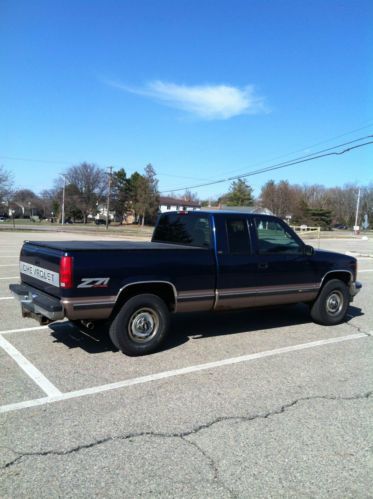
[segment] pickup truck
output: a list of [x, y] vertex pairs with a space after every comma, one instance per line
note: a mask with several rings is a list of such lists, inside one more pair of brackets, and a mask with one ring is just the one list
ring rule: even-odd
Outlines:
[[350, 256], [316, 249], [305, 244], [287, 224], [277, 217], [265, 215], [211, 210], [207, 211], [171, 212], [160, 215], [150, 242], [105, 241], [91, 242], [53, 242], [25, 241], [20, 254], [20, 284], [10, 284], [10, 290], [20, 302], [23, 316], [36, 318], [42, 325], [65, 318], [91, 328], [103, 320], [108, 325], [110, 338], [115, 346], [125, 354], [134, 356], [152, 353], [160, 346], [169, 328], [170, 314], [200, 311], [217, 311], [296, 303], [300, 302], [309, 304], [311, 317], [315, 322], [326, 325], [334, 325], [344, 320], [349, 303], [362, 287], [357, 280], [357, 260]]

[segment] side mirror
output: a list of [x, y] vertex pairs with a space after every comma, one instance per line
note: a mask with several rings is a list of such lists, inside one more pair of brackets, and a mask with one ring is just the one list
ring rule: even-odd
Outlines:
[[310, 256], [314, 255], [314, 247], [310, 245], [305, 245], [304, 249], [304, 253], [306, 256]]

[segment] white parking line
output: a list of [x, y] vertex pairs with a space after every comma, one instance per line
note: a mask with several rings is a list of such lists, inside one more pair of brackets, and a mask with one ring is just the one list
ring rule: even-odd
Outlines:
[[14, 329], [10, 330], [6, 330], [0, 331], [0, 335], [12, 333], [24, 332], [31, 331], [47, 329], [50, 327], [46, 325], [44, 326], [39, 326], [24, 328]]
[[18, 276], [2, 277], [0, 277], [0, 280], [4, 280], [17, 279], [19, 278], [19, 274]]
[[19, 256], [18, 254], [16, 255], [4, 255], [0, 254], [0, 258], [17, 258], [18, 260]]
[[55, 387], [33, 364], [29, 361], [12, 345], [7, 341], [4, 337], [0, 336], [0, 347], [4, 349], [8, 354], [35, 383], [50, 397], [57, 396], [63, 393]]
[[20, 265], [18, 264], [1, 264], [0, 267], [17, 267]]
[[13, 297], [0, 297], [0, 300], [12, 300], [15, 298]]
[[97, 394], [108, 391], [156, 381], [197, 372], [214, 369], [219, 367], [242, 363], [287, 353], [348, 341], [367, 338], [367, 335], [363, 333], [358, 333], [340, 337], [332, 338], [285, 347], [232, 358], [223, 359], [219, 361], [196, 365], [178, 369], [166, 371], [113, 383], [98, 386], [90, 388], [63, 393], [59, 395], [45, 397], [2, 406], [0, 408], [0, 413], [14, 411], [32, 407], [40, 406], [66, 400]]
[[359, 268], [358, 273], [358, 274], [368, 272], [373, 272], [373, 269], [364, 269], [360, 270]]

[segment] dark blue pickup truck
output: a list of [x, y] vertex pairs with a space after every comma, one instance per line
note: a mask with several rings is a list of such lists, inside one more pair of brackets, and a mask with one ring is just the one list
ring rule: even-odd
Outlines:
[[110, 241], [90, 242], [25, 242], [20, 255], [21, 284], [10, 284], [10, 290], [21, 303], [23, 316], [36, 318], [42, 324], [66, 318], [72, 321], [80, 321], [87, 327], [93, 327], [97, 321], [105, 321], [109, 326], [110, 338], [118, 349], [129, 355], [140, 355], [150, 353], [157, 349], [163, 340], [169, 327], [170, 313], [201, 311], [216, 311], [302, 302], [309, 304], [312, 320], [327, 325], [337, 324], [344, 320], [349, 303], [362, 287], [356, 280], [358, 262], [351, 256], [319, 250], [305, 244], [286, 223], [274, 216], [217, 211], [196, 211], [192, 212], [170, 212], [160, 216], [151, 242], [114, 242]]

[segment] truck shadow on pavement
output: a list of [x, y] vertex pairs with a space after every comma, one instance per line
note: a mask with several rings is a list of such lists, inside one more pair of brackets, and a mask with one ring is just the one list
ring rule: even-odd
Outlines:
[[[250, 309], [238, 311], [211, 313], [199, 313], [179, 314], [172, 316], [170, 331], [160, 351], [166, 351], [180, 346], [192, 339], [199, 339], [244, 333], [248, 334], [252, 332], [260, 331], [264, 334], [272, 329], [312, 323], [308, 306], [301, 304], [278, 307]], [[100, 326], [91, 331], [82, 330], [68, 321], [54, 323], [49, 326], [52, 331], [52, 335], [56, 342], [65, 344], [69, 349], [80, 348], [91, 354], [96, 354], [106, 352], [117, 352], [108, 335], [108, 327]], [[361, 309], [351, 305], [348, 310], [348, 322], [353, 318], [364, 315]]]
[[[269, 330], [277, 328], [306, 324], [308, 323], [313, 324], [309, 311], [309, 306], [302, 304], [291, 305], [278, 307], [267, 307], [237, 311], [213, 313], [180, 314], [173, 317], [171, 328], [171, 333], [168, 337], [163, 348], [172, 348], [178, 346], [183, 338], [187, 341], [189, 338], [200, 339], [211, 337], [225, 336], [230, 334], [249, 333], [260, 331], [264, 334]], [[348, 307], [348, 321], [352, 318], [364, 315], [361, 309], [353, 306]]]

